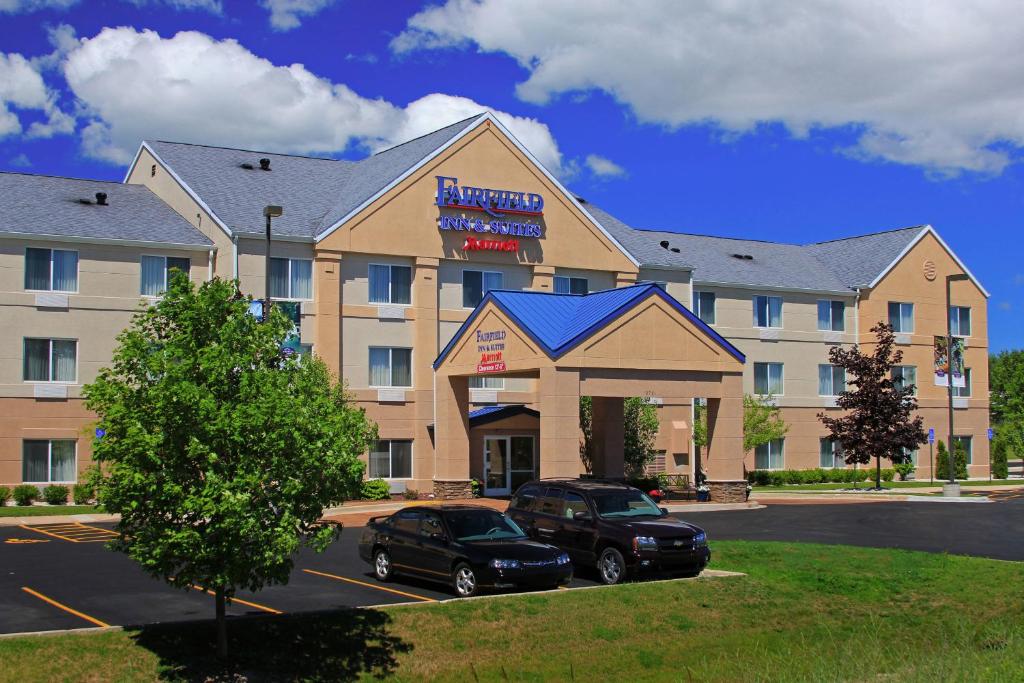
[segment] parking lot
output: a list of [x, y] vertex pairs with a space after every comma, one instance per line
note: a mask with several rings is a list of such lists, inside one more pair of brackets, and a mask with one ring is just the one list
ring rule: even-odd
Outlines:
[[[189, 591], [173, 588], [144, 574], [131, 559], [104, 546], [113, 535], [108, 524], [63, 523], [0, 527], [0, 634], [113, 625], [133, 625], [212, 618], [213, 598], [198, 585]], [[1024, 498], [1006, 497], [989, 504], [954, 504], [897, 502], [831, 505], [770, 505], [765, 509], [676, 514], [708, 529], [713, 551], [715, 539], [799, 541], [897, 548], [971, 555], [1024, 561]], [[257, 594], [241, 591], [229, 609], [231, 615], [281, 613], [447, 600], [453, 597], [444, 586], [401, 577], [387, 584], [378, 583], [356, 553], [360, 528], [350, 526], [324, 553], [300, 552], [288, 586], [270, 586]], [[570, 587], [597, 585], [596, 577], [579, 570]], [[713, 557], [711, 568], [730, 569], [715, 564]]]

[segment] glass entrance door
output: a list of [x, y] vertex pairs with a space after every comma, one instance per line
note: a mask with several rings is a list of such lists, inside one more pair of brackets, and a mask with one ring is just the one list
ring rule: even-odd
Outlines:
[[507, 495], [511, 494], [509, 476], [509, 463], [510, 437], [484, 437], [484, 466], [485, 474], [484, 495]]
[[536, 478], [536, 459], [535, 442], [533, 436], [511, 436], [510, 487], [513, 492], [522, 484]]

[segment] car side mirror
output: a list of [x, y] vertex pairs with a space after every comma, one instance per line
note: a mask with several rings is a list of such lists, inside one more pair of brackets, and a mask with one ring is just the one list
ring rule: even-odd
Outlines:
[[661, 507], [659, 508], [663, 515], [668, 515], [669, 513], [668, 509], [665, 507]]
[[587, 521], [591, 521], [592, 517], [590, 513], [586, 511], [578, 511], [574, 513], [573, 518], [576, 521], [584, 522]]

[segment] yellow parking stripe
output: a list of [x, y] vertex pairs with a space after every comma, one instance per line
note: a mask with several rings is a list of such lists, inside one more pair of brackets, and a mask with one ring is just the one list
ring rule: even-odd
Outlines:
[[98, 542], [118, 536], [117, 532], [102, 528], [75, 522], [77, 523], [68, 523], [37, 525], [18, 525], [22, 528], [40, 533], [69, 542]]
[[28, 530], [33, 531], [62, 540], [73, 542], [79, 542], [74, 540], [69, 539], [56, 533], [52, 533], [41, 528], [25, 525], [18, 525], [22, 528]]
[[371, 588], [427, 602], [438, 602], [435, 599], [398, 590], [349, 578], [308, 569], [303, 569], [304, 572], [315, 575], [340, 581]]
[[44, 601], [64, 611], [81, 618], [97, 626], [104, 627], [109, 627], [110, 625], [100, 620], [85, 614], [48, 597], [28, 587], [23, 586], [22, 590], [27, 593]]
[[[283, 614], [283, 612], [267, 606], [237, 598], [231, 598], [231, 603], [237, 603], [258, 609], [273, 614]], [[194, 589], [208, 594], [212, 596], [216, 595], [214, 591], [209, 590], [197, 585], [191, 585], [190, 587]]]

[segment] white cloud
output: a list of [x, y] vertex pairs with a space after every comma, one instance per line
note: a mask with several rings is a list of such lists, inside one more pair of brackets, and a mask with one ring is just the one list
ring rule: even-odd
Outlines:
[[651, 0], [591, 0], [586, 3], [557, 0], [450, 0], [410, 17], [406, 30], [392, 41], [393, 51], [467, 47], [512, 56], [529, 74], [516, 88], [520, 99], [542, 104], [559, 95], [602, 90], [629, 107], [640, 121], [675, 126], [712, 124], [729, 135], [752, 132], [760, 122], [782, 123], [794, 136], [805, 136], [819, 128], [840, 128], [857, 138], [852, 148], [841, 151], [860, 158], [916, 165], [945, 175], [969, 170], [996, 174], [1017, 158], [1024, 143], [1024, 36], [1024, 15], [1015, 1], [910, 0], [901, 3], [855, 0], [815, 3], [786, 0], [746, 2]]
[[[17, 53], [0, 53], [0, 138], [24, 133], [28, 137], [50, 137], [56, 134], [72, 132], [74, 128], [74, 119], [60, 110], [56, 103], [56, 94], [46, 86], [40, 73], [30, 60]], [[26, 133], [20, 114], [11, 109], [44, 114], [45, 121], [32, 121]]]
[[595, 154], [591, 154], [586, 157], [585, 162], [586, 165], [594, 175], [603, 178], [624, 177], [626, 174], [626, 170], [614, 162], [604, 157]]
[[[356, 143], [374, 150], [391, 146], [485, 111], [486, 107], [469, 99], [438, 93], [430, 94], [401, 107], [382, 99], [363, 98], [345, 85], [316, 76], [299, 63], [281, 67], [251, 52], [234, 40], [219, 41], [199, 32], [182, 32], [165, 39], [153, 31], [109, 27], [69, 52], [64, 63], [64, 75], [88, 123], [82, 130], [82, 147], [89, 156], [120, 164], [129, 163], [142, 138], [166, 139], [294, 153], [337, 153]], [[518, 139], [555, 174], [562, 172], [562, 156], [548, 127], [535, 119], [494, 112]]]
[[301, 17], [313, 16], [337, 1], [335, 0], [261, 0], [261, 5], [271, 12], [270, 23], [275, 30], [286, 31], [296, 28], [301, 25]]
[[23, 168], [27, 168], [32, 165], [30, 159], [25, 153], [21, 153], [9, 159], [9, 163], [12, 167]]
[[75, 4], [80, 0], [0, 0], [0, 13], [11, 13], [11, 14], [32, 12], [45, 9], [56, 9], [60, 10], [67, 9]]
[[206, 11], [215, 14], [223, 14], [223, 7], [220, 0], [126, 0], [139, 7], [143, 7], [152, 4], [165, 4], [179, 10], [197, 10]]
[[1002, 301], [998, 303], [998, 308], [1003, 311], [1011, 311], [1013, 307], [1011, 302], [1007, 301]]

